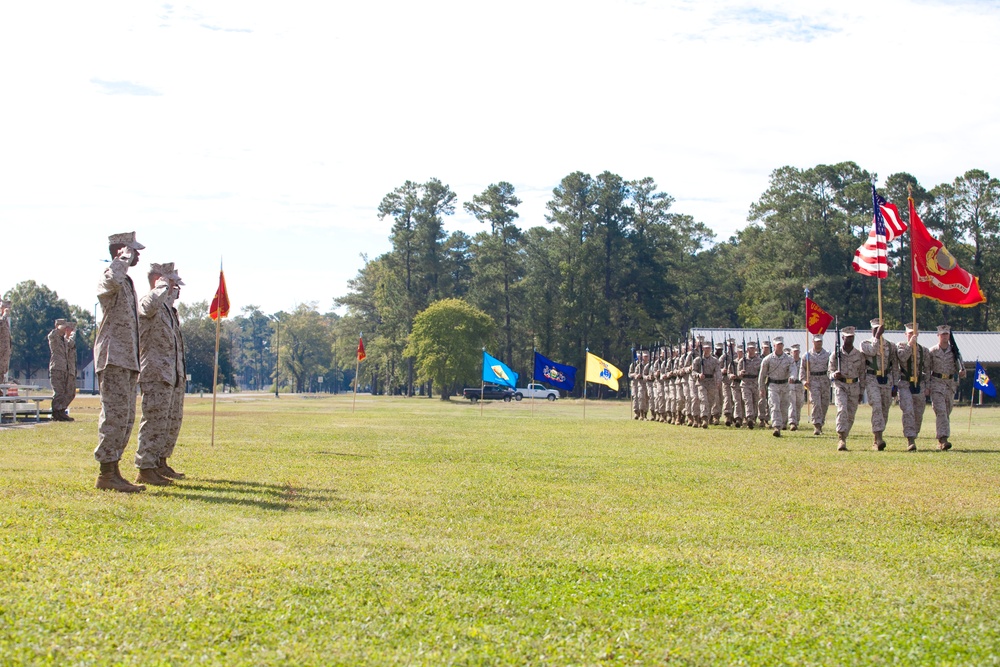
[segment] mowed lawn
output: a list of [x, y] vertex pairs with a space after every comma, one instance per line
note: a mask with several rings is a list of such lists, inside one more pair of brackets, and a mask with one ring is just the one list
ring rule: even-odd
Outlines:
[[[630, 421], [625, 403], [599, 403], [571, 401], [486, 404], [484, 410], [459, 400], [359, 397], [353, 414], [350, 397], [227, 396], [219, 400], [214, 447], [210, 444], [211, 398], [189, 397], [180, 444], [171, 463], [189, 477], [173, 487], [132, 496], [94, 490], [97, 402], [81, 396], [73, 405], [74, 423], [0, 430], [0, 664], [175, 665], [533, 664], [826, 665], [865, 664], [988, 665], [1000, 662], [1000, 410], [976, 409], [970, 434], [967, 407], [953, 413], [953, 451], [934, 452], [934, 415], [928, 407], [918, 453], [904, 453], [897, 408], [892, 410], [888, 452], [870, 451], [869, 413], [862, 407], [848, 453], [836, 453], [830, 409], [828, 436], [813, 437], [810, 430], [773, 438], [769, 431], [704, 430]], [[133, 479], [134, 434], [122, 470]]]

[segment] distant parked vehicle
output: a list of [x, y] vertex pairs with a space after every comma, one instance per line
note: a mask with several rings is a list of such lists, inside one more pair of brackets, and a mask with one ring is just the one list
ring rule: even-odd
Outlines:
[[512, 389], [493, 384], [485, 384], [482, 388], [478, 387], [465, 388], [462, 395], [474, 403], [480, 400], [502, 400], [509, 403], [514, 396], [514, 392]]
[[530, 398], [545, 399], [553, 402], [559, 398], [559, 394], [558, 390], [545, 388], [542, 384], [533, 383], [524, 388], [518, 388], [514, 389], [514, 399], [519, 401], [526, 397]]

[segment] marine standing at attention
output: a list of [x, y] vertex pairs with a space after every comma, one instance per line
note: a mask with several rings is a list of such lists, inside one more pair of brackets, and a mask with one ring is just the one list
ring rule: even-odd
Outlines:
[[138, 315], [135, 287], [126, 271], [138, 263], [139, 253], [145, 247], [136, 241], [135, 232], [113, 234], [109, 238], [110, 265], [104, 272], [98, 286], [98, 296], [103, 312], [94, 347], [95, 370], [100, 390], [101, 408], [98, 424], [98, 444], [94, 454], [101, 467], [95, 487], [123, 492], [137, 492], [145, 490], [145, 486], [131, 484], [120, 475], [119, 463], [129, 439], [135, 421], [136, 391], [139, 367]]
[[8, 372], [12, 348], [11, 341], [10, 316], [11, 300], [0, 300], [0, 383], [6, 382]]

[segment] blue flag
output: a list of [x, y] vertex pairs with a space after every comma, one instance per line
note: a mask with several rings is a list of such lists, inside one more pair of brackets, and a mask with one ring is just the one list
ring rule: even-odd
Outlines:
[[576, 367], [564, 365], [554, 362], [540, 354], [536, 351], [534, 357], [534, 370], [533, 379], [537, 381], [545, 382], [557, 388], [567, 391], [573, 391], [575, 384]]
[[985, 370], [977, 359], [976, 366], [975, 387], [985, 394], [991, 397], [996, 397], [996, 388], [988, 376]]
[[482, 378], [483, 382], [490, 383], [516, 388], [516, 384], [519, 376], [501, 361], [483, 351], [483, 365]]

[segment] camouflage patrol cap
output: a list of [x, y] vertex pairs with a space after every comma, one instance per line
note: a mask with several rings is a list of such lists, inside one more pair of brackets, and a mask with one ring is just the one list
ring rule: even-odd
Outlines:
[[813, 335], [812, 340], [815, 342], [821, 342], [824, 340], [824, 336], [821, 334], [817, 334]]
[[796, 343], [790, 346], [790, 349], [795, 351], [799, 351], [801, 348], [800, 349], [800, 344]]
[[[773, 338], [773, 343], [776, 344], [782, 344], [784, 343], [783, 338], [782, 336], [777, 336]], [[767, 345], [767, 343], [764, 344]]]
[[950, 334], [951, 330], [949, 325], [939, 325], [937, 328], [937, 334], [941, 335], [946, 334]]
[[904, 328], [906, 333], [911, 333], [917, 330], [915, 324], [913, 323], [909, 323], [904, 326]]
[[722, 348], [724, 347], [724, 343], [720, 341], [715, 343], [715, 348]]
[[870, 324], [871, 328], [876, 328], [882, 325], [882, 321], [881, 319], [876, 317], [876, 318], [871, 319]]
[[165, 279], [174, 281], [179, 285], [184, 285], [184, 284], [176, 270], [173, 262], [169, 262], [167, 263], [150, 263], [149, 273], [158, 275]]
[[136, 239], [136, 234], [133, 230], [132, 232], [119, 233], [110, 235], [108, 239], [109, 246], [114, 245], [125, 245], [135, 250], [140, 250], [145, 249], [145, 246], [139, 243]]
[[3, 307], [10, 308], [12, 304], [10, 299], [4, 299], [0, 301], [0, 307]]
[[57, 328], [61, 326], [65, 326], [69, 324], [67, 320], [62, 318], [59, 318], [55, 320], [54, 326]]
[[696, 336], [696, 340], [699, 342], [704, 341], [705, 337], [704, 335], [700, 335], [700, 334]]
[[731, 344], [735, 344], [736, 343], [736, 339], [731, 337], [727, 339], [727, 343]]
[[846, 326], [840, 331], [844, 337], [854, 337], [856, 334], [856, 327], [852, 326]]
[[756, 344], [755, 342], [751, 340], [752, 341], [747, 342], [746, 347], [749, 349], [756, 349]]

